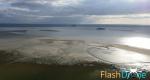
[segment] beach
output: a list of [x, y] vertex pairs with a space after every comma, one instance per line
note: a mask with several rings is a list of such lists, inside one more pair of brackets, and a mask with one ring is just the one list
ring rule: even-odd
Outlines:
[[108, 69], [106, 70], [111, 70], [111, 66], [110, 64], [106, 64], [102, 61], [91, 55], [87, 53], [88, 46], [87, 42], [82, 40], [62, 40], [58, 39], [40, 38], [36, 38], [32, 39], [28, 39], [24, 40], [18, 38], [16, 44], [13, 39], [6, 41], [6, 40], [2, 42], [0, 53], [0, 58], [1, 56], [0, 63], [1, 77], [0, 79], [9, 80], [21, 80], [19, 79], [28, 80], [38, 80], [42, 79], [47, 80], [51, 79], [58, 80], [60, 79], [65, 80], [81, 80], [79, 79], [88, 80], [94, 80], [99, 78], [98, 73], [99, 70], [103, 70]]
[[[20, 72], [20, 76], [24, 77], [24, 79], [33, 80], [40, 80], [41, 78], [47, 80], [52, 79], [56, 80], [60, 79], [65, 80], [81, 80], [79, 79], [88, 80], [94, 80], [98, 77], [97, 74], [98, 71], [106, 70], [111, 71], [115, 70], [119, 71], [123, 69], [127, 69], [130, 67], [137, 67], [141, 70], [149, 71], [150, 69], [149, 61], [150, 61], [149, 54], [150, 50], [144, 47], [135, 46], [134, 44], [129, 44], [123, 41], [131, 41], [135, 42], [134, 39], [144, 39], [139, 37], [133, 38], [133, 34], [129, 36], [130, 33], [135, 33], [139, 31], [132, 31], [128, 29], [117, 28], [113, 28], [109, 27], [105, 29], [99, 30], [98, 31], [96, 27], [92, 28], [89, 27], [85, 29], [84, 27], [56, 27], [36, 28], [31, 27], [27, 28], [22, 28], [18, 29], [12, 28], [3, 28], [0, 32], [8, 35], [1, 35], [0, 44], [0, 63], [1, 65], [0, 70], [4, 71], [1, 73], [4, 80], [13, 80], [7, 76], [11, 76], [14, 80], [18, 80], [21, 78], [17, 76]], [[136, 36], [144, 35], [141, 31], [141, 34]], [[147, 38], [144, 38], [145, 42], [147, 41]], [[11, 74], [15, 72], [17, 74]], [[55, 75], [57, 77], [51, 77]], [[64, 74], [62, 73], [67, 72]], [[130, 43], [132, 42], [127, 42]], [[58, 78], [57, 76], [58, 73]]]

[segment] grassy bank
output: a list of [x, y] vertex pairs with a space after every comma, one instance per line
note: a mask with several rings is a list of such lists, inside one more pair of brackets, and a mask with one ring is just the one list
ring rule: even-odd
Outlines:
[[1, 64], [0, 67], [0, 80], [97, 80], [97, 76], [96, 71], [106, 68], [106, 66], [100, 67], [92, 66], [94, 67], [82, 66], [76, 66], [78, 65], [72, 66], [68, 66], [62, 65], [64, 66], [50, 65], [44, 65], [34, 64], [20, 63], [16, 63], [14, 64]]

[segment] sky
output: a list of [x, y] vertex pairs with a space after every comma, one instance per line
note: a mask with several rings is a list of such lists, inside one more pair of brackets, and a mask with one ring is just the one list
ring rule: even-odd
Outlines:
[[35, 23], [46, 24], [133, 24], [150, 25], [150, 0], [0, 0], [0, 23], [32, 23], [37, 24]]

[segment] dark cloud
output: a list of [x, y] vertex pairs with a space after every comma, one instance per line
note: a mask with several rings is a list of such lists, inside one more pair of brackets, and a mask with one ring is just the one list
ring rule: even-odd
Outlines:
[[24, 8], [35, 9], [41, 8], [45, 5], [39, 4], [41, 3], [32, 2], [32, 0], [30, 1], [19, 1], [11, 3], [11, 6], [16, 7]]

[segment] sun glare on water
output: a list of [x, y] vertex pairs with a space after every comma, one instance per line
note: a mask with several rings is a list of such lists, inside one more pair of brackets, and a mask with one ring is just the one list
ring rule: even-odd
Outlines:
[[126, 45], [133, 47], [141, 48], [146, 49], [150, 49], [150, 38], [140, 37], [131, 37], [127, 38], [122, 39], [122, 41], [121, 42]]

